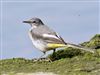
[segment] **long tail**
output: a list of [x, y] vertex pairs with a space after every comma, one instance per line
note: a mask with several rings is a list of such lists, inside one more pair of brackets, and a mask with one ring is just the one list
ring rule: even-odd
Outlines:
[[68, 48], [69, 47], [71, 47], [75, 48], [80, 49], [91, 52], [91, 53], [95, 53], [96, 50], [94, 49], [89, 48], [78, 45], [67, 43]]
[[49, 44], [51, 43], [47, 44], [48, 47], [52, 49], [53, 48], [57, 48], [66, 47], [70, 47], [80, 49], [91, 52], [91, 53], [95, 53], [96, 50], [94, 49], [92, 49], [80, 46], [81, 45], [69, 44], [71, 43], [61, 44]]

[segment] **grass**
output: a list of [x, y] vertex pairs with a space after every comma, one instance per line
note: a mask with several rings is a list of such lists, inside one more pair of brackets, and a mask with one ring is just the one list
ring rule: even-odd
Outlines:
[[[22, 58], [14, 58], [10, 59], [0, 60], [0, 70], [1, 74], [7, 73], [7, 74], [11, 75], [15, 75], [17, 73], [27, 73], [42, 72], [51, 72], [55, 73], [59, 75], [67, 75], [65, 74], [70, 75], [99, 75], [100, 73], [100, 56], [96, 56], [95, 54], [87, 53], [88, 52], [84, 53], [85, 52], [80, 53], [79, 49], [77, 52], [77, 50], [74, 52], [72, 52], [70, 48], [68, 51], [68, 53], [64, 53], [68, 55], [65, 56], [64, 54], [63, 56], [63, 52], [62, 51], [66, 52], [66, 48], [65, 50], [61, 50], [56, 53], [59, 53], [61, 51], [62, 53], [62, 55], [59, 55], [64, 57], [62, 57], [58, 58], [60, 59], [56, 59], [52, 62], [46, 61], [35, 61]], [[100, 51], [99, 49], [98, 52]]]

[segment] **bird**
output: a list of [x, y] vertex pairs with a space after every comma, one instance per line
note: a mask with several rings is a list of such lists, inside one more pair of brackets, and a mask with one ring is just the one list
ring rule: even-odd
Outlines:
[[30, 24], [31, 28], [30, 28], [28, 33], [31, 40], [34, 46], [42, 52], [43, 52], [43, 56], [42, 54], [43, 57], [45, 55], [47, 51], [53, 50], [53, 52], [54, 54], [57, 48], [67, 47], [71, 47], [75, 48], [80, 49], [94, 53], [94, 50], [89, 48], [82, 47], [82, 46], [70, 43], [66, 42], [65, 41], [60, 35], [57, 35], [59, 34], [52, 29], [43, 23], [42, 20], [36, 17], [34, 17], [28, 20], [23, 21], [23, 23], [27, 23]]

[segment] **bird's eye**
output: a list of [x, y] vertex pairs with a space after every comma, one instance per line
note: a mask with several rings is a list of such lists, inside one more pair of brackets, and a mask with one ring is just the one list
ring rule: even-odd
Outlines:
[[33, 23], [36, 23], [36, 21], [33, 21]]

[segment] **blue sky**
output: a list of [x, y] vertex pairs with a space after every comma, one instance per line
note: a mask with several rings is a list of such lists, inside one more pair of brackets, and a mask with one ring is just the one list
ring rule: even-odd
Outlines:
[[[99, 4], [98, 2], [84, 1], [83, 2], [79, 1], [75, 2], [76, 1], [62, 2], [52, 2], [54, 1], [49, 2], [43, 1], [45, 2], [33, 2], [35, 1], [29, 2], [19, 2], [16, 0], [14, 0], [18, 2], [10, 2], [12, 1], [10, 0], [3, 0], [8, 2], [2, 2], [2, 38], [2, 57], [3, 59], [8, 58], [18, 57], [31, 58], [29, 59], [33, 58], [38, 57], [42, 55], [42, 52], [41, 52], [33, 46], [31, 41], [28, 36], [28, 30], [30, 29], [30, 25], [26, 24], [23, 24], [22, 21], [25, 20], [29, 19], [33, 17], [37, 17], [41, 19], [42, 19], [43, 22], [51, 28], [60, 34], [67, 42], [71, 42], [77, 44], [82, 42], [87, 41], [93, 36], [98, 33], [99, 33]], [[50, 53], [49, 51], [48, 53]]]

